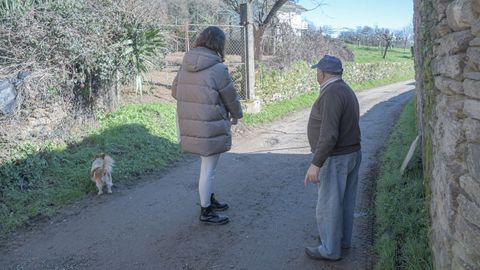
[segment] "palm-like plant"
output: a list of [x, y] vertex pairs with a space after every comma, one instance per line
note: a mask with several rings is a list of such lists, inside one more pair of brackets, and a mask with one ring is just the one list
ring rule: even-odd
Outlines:
[[49, 4], [53, 2], [53, 0], [0, 0], [0, 18], [16, 15], [18, 11], [19, 12], [23, 12], [27, 10], [28, 10], [36, 5], [45, 4]]
[[141, 95], [143, 94], [143, 80], [144, 74], [150, 70], [154, 65], [153, 60], [157, 57], [161, 50], [165, 45], [160, 29], [152, 28], [142, 29], [138, 23], [135, 23], [127, 27], [127, 38], [121, 43], [126, 47], [122, 54], [122, 58], [127, 61], [127, 66], [133, 68], [133, 72], [135, 85], [135, 91]]

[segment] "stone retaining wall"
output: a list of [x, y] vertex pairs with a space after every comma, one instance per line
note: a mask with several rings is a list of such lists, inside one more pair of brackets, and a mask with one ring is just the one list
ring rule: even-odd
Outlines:
[[480, 269], [480, 17], [480, 0], [415, 0], [415, 11], [414, 20], [416, 37], [415, 52], [415, 63], [418, 95], [417, 108], [422, 138], [425, 179], [431, 190], [431, 202], [430, 209], [432, 221], [431, 240], [435, 269]]

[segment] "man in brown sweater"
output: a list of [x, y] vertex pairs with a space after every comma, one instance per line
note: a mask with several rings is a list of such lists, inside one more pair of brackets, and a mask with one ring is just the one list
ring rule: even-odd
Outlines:
[[356, 96], [352, 90], [341, 78], [343, 70], [341, 61], [336, 57], [325, 55], [317, 64], [311, 67], [317, 69], [317, 80], [320, 85], [320, 94], [313, 106], [309, 118], [307, 134], [313, 157], [312, 161], [304, 180], [305, 186], [310, 182], [318, 185], [318, 199], [316, 213], [318, 230], [320, 238], [319, 246], [308, 247], [304, 250], [308, 256], [314, 259], [337, 260], [341, 259], [341, 248], [350, 248], [353, 224], [353, 217], [357, 187], [359, 167], [361, 162], [360, 130], [359, 125], [359, 105]]

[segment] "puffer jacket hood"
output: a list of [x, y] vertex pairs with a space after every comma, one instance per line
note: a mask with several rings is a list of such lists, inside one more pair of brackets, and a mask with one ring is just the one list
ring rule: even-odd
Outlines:
[[213, 51], [207, 48], [202, 47], [198, 47], [191, 50], [186, 53], [183, 62], [183, 67], [187, 70], [191, 72], [198, 72], [206, 69], [217, 64], [222, 62], [220, 57]]

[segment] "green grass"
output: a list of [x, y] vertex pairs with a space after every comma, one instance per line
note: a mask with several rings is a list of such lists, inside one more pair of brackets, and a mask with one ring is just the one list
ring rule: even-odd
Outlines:
[[378, 47], [364, 46], [360, 46], [349, 44], [346, 46], [354, 53], [355, 57], [354, 61], [357, 63], [364, 63], [381, 62], [385, 61], [390, 62], [396, 62], [409, 61], [413, 60], [410, 49], [409, 47], [404, 50], [403, 48], [397, 48], [389, 49], [385, 59], [382, 58], [383, 54], [383, 48], [379, 49]]
[[131, 183], [138, 179], [132, 176], [147, 172], [160, 170], [180, 157], [181, 153], [176, 141], [175, 114], [175, 105], [169, 104], [133, 104], [125, 106], [110, 114], [100, 114], [98, 117], [101, 127], [90, 132], [89, 136], [81, 140], [69, 143], [47, 142], [43, 145], [23, 144], [12, 151], [10, 160], [3, 162], [0, 166], [0, 233], [6, 233], [26, 223], [53, 214], [57, 208], [64, 204], [83, 197], [88, 194], [93, 195], [97, 191], [94, 183], [88, 178], [92, 159], [96, 153], [103, 152], [110, 154], [116, 162], [113, 173], [114, 184]]
[[378, 258], [376, 269], [388, 270], [393, 269], [413, 269], [424, 270], [433, 268], [429, 243], [428, 235], [430, 221], [428, 211], [428, 200], [423, 180], [422, 167], [420, 154], [418, 149], [402, 177], [399, 169], [408, 150], [411, 142], [415, 139], [417, 132], [415, 117], [414, 99], [406, 105], [406, 106], [389, 138], [383, 158], [377, 183], [375, 204], [376, 208], [377, 237], [375, 248]]

